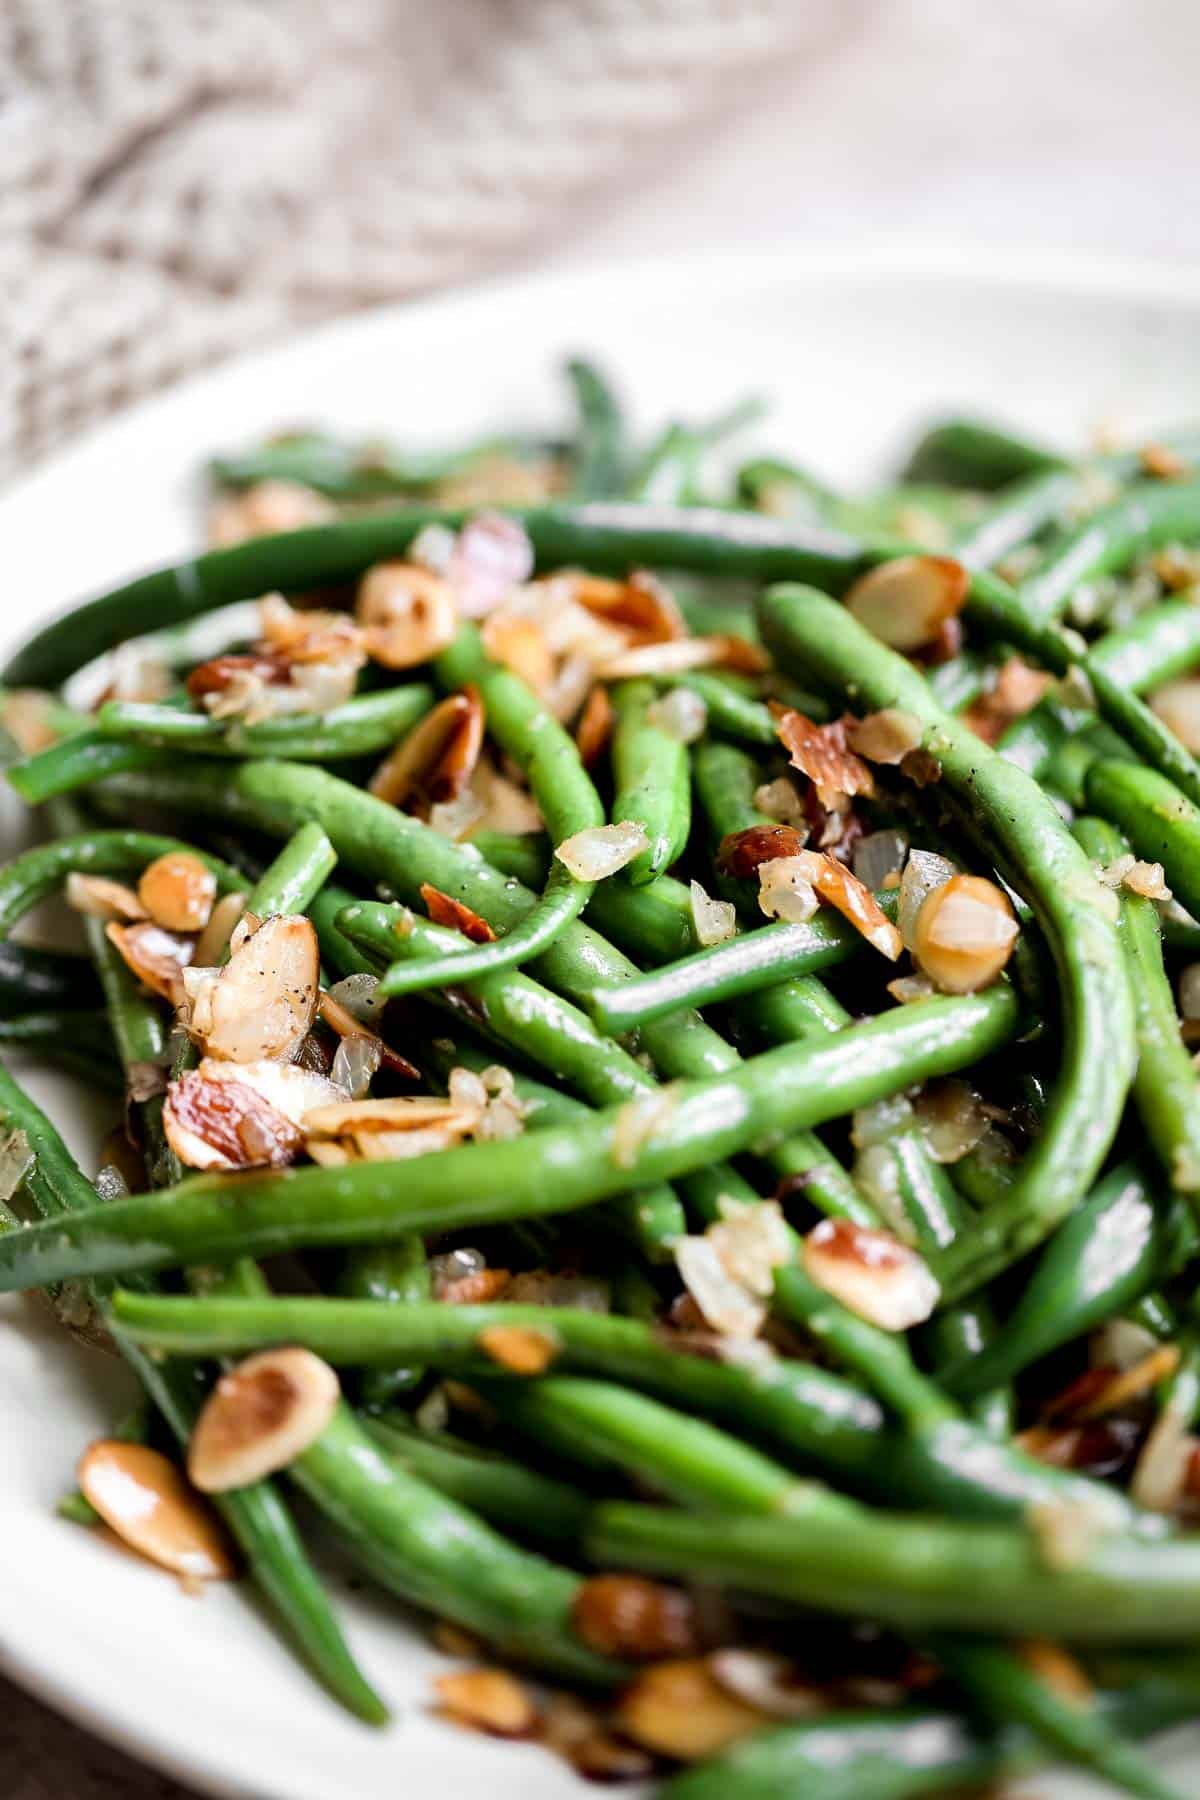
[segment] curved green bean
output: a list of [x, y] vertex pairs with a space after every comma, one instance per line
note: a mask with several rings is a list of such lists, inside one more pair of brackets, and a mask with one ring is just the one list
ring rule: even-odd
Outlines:
[[615, 722], [611, 749], [615, 791], [611, 810], [612, 822], [640, 824], [646, 833], [647, 846], [626, 866], [628, 882], [641, 887], [669, 869], [686, 848], [691, 822], [689, 759], [686, 744], [655, 724], [647, 715], [657, 690], [650, 680], [618, 682], [613, 695]]
[[[414, 683], [359, 695], [320, 714], [288, 714], [251, 723], [211, 718], [208, 714], [148, 703], [109, 701], [97, 714], [97, 727], [103, 739], [128, 742], [154, 750], [193, 751], [212, 756], [247, 757], [276, 757], [313, 762], [353, 757], [383, 750], [405, 734], [429, 709], [434, 694], [428, 684]], [[24, 766], [26, 788], [30, 787], [38, 759], [33, 757]], [[114, 770], [98, 770], [90, 779], [97, 779]], [[20, 788], [26, 798], [43, 797]]]
[[238, 870], [179, 839], [133, 830], [93, 830], [34, 847], [0, 869], [0, 933], [7, 935], [26, 913], [62, 884], [71, 872], [111, 876], [139, 874], [148, 863], [165, 854], [184, 852], [198, 857], [215, 876], [221, 892], [243, 891], [247, 883]]

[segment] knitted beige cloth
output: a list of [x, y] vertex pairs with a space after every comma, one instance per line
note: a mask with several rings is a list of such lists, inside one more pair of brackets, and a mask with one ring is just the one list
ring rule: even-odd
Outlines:
[[297, 322], [461, 279], [568, 225], [573, 204], [607, 184], [636, 181], [648, 156], [748, 98], [756, 77], [804, 54], [829, 27], [805, 0], [0, 0], [0, 476], [13, 474], [72, 432], [186, 370]]

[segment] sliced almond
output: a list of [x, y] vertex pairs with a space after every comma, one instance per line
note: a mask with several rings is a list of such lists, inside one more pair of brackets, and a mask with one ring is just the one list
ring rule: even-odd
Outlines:
[[512, 1373], [527, 1376], [543, 1374], [558, 1353], [558, 1341], [549, 1332], [518, 1325], [493, 1325], [480, 1330], [477, 1340], [479, 1346], [488, 1357]]
[[399, 1161], [442, 1152], [455, 1147], [463, 1141], [464, 1132], [444, 1127], [428, 1127], [407, 1130], [373, 1129], [354, 1133], [338, 1142], [352, 1145], [359, 1160], [376, 1161]]
[[474, 943], [495, 942], [496, 934], [489, 923], [465, 904], [428, 883], [422, 883], [419, 892], [431, 920], [438, 925], [457, 931]]
[[418, 722], [373, 774], [368, 785], [371, 793], [400, 809], [426, 817], [431, 806], [455, 802], [467, 787], [478, 761], [484, 737], [484, 709], [477, 689], [471, 684], [461, 692], [447, 696]]
[[682, 639], [688, 635], [686, 623], [675, 599], [661, 579], [647, 571], [634, 571], [626, 581], [612, 580], [585, 574], [576, 577], [573, 591], [575, 600], [596, 617], [625, 628], [640, 642], [651, 643]]
[[263, 597], [258, 606], [264, 645], [268, 652], [286, 660], [294, 680], [297, 675], [295, 664], [349, 664], [356, 672], [367, 659], [362, 631], [346, 613], [318, 608], [294, 608], [281, 594], [273, 593]]
[[824, 852], [801, 850], [793, 860], [799, 867], [799, 872], [820, 896], [843, 915], [879, 953], [893, 961], [898, 959], [904, 947], [900, 932], [890, 921], [869, 889], [838, 859]]
[[724, 837], [718, 849], [717, 866], [721, 872], [738, 879], [752, 878], [764, 863], [793, 857], [804, 847], [808, 833], [791, 825], [771, 824], [752, 826]]
[[180, 1576], [199, 1580], [232, 1579], [237, 1572], [232, 1549], [217, 1517], [166, 1457], [143, 1445], [116, 1440], [98, 1440], [89, 1446], [78, 1464], [77, 1477], [82, 1494], [123, 1542], [146, 1558]]
[[175, 1004], [182, 991], [182, 975], [194, 956], [194, 940], [167, 931], [149, 920], [128, 924], [110, 923], [106, 925], [106, 934], [130, 969], [146, 987]]
[[897, 708], [888, 708], [848, 723], [846, 727], [846, 737], [851, 750], [870, 762], [897, 767], [909, 753], [920, 746], [923, 733], [921, 721], [916, 715]]
[[582, 1640], [598, 1653], [623, 1659], [652, 1660], [670, 1656], [681, 1657], [696, 1652], [699, 1629], [694, 1601], [683, 1590], [633, 1574], [602, 1574], [585, 1580], [577, 1592], [571, 1610], [572, 1623]]
[[606, 749], [611, 738], [615, 721], [615, 715], [608, 689], [602, 683], [591, 687], [575, 730], [576, 744], [585, 767], [591, 767]]
[[539, 625], [528, 617], [506, 615], [503, 611], [495, 611], [485, 619], [481, 632], [483, 646], [490, 657], [518, 676], [539, 695], [550, 684], [555, 671], [554, 655]]
[[299, 1154], [305, 1139], [297, 1126], [244, 1080], [220, 1079], [193, 1069], [169, 1084], [162, 1115], [164, 1132], [171, 1149], [187, 1167], [204, 1170], [286, 1166]]
[[803, 1264], [811, 1279], [860, 1316], [888, 1331], [901, 1332], [931, 1316], [939, 1296], [939, 1286], [923, 1259], [888, 1232], [861, 1227], [844, 1220], [824, 1219], [803, 1240]]
[[915, 651], [935, 640], [947, 620], [960, 614], [969, 592], [970, 576], [964, 566], [948, 556], [914, 555], [885, 561], [858, 580], [845, 595], [845, 606], [863, 626], [891, 648], [905, 652]]
[[465, 1134], [478, 1119], [478, 1109], [433, 1096], [417, 1096], [344, 1101], [316, 1106], [304, 1118], [305, 1129], [310, 1135], [337, 1137], [357, 1132], [410, 1131], [430, 1126]]
[[763, 1650], [731, 1647], [713, 1652], [707, 1660], [712, 1674], [726, 1692], [776, 1719], [794, 1719], [814, 1716], [828, 1709], [829, 1703], [821, 1691], [806, 1681], [795, 1664], [786, 1657]]
[[267, 918], [257, 931], [237, 945], [211, 993], [208, 1028], [203, 1039], [209, 1056], [236, 1062], [249, 1062], [264, 1058], [286, 1060], [292, 1056], [313, 1024], [319, 996], [319, 955], [315, 929], [305, 916], [280, 914]]
[[378, 564], [369, 569], [359, 584], [355, 615], [363, 630], [368, 654], [385, 667], [404, 670], [427, 661], [447, 647], [454, 637], [457, 622], [452, 588], [447, 581], [414, 564], [397, 561]]
[[108, 878], [72, 871], [66, 876], [65, 897], [71, 908], [79, 913], [109, 921], [122, 922], [135, 922], [147, 919], [147, 910], [135, 892], [128, 886]]
[[195, 1422], [188, 1447], [188, 1474], [194, 1486], [203, 1492], [217, 1493], [247, 1486], [288, 1465], [320, 1436], [333, 1415], [341, 1393], [335, 1371], [309, 1350], [299, 1347], [284, 1347], [251, 1355], [221, 1376]]
[[157, 924], [170, 931], [201, 932], [212, 914], [217, 892], [216, 876], [200, 859], [189, 851], [168, 852], [151, 862], [143, 872], [138, 885], [138, 898], [145, 911]]
[[225, 496], [216, 502], [209, 515], [209, 540], [215, 547], [227, 547], [261, 536], [287, 532], [326, 522], [336, 516], [331, 502], [312, 488], [296, 482], [268, 479], [254, 484], [239, 493]]
[[977, 992], [999, 977], [1014, 949], [1019, 930], [1009, 898], [998, 885], [982, 877], [957, 874], [927, 895], [916, 918], [912, 953], [919, 966], [943, 993]]
[[249, 680], [263, 687], [275, 683], [286, 683], [289, 671], [288, 661], [260, 652], [252, 653], [225, 654], [211, 659], [195, 667], [188, 676], [185, 684], [188, 694], [206, 704], [211, 696], [220, 696], [233, 687], [244, 687]]
[[483, 1667], [436, 1677], [434, 1684], [440, 1703], [440, 1710], [458, 1723], [502, 1737], [521, 1737], [529, 1735], [537, 1724], [538, 1710], [530, 1694], [514, 1676], [502, 1669]]
[[795, 708], [784, 708], [772, 703], [779, 738], [788, 752], [792, 765], [810, 778], [822, 807], [839, 809], [855, 795], [871, 796], [876, 789], [871, 769], [849, 746], [848, 733], [856, 721], [841, 719], [820, 727]]
[[995, 744], [1009, 725], [1029, 712], [1044, 695], [1053, 681], [1046, 672], [1031, 667], [1016, 655], [1008, 658], [998, 671], [992, 683], [963, 714], [964, 722], [987, 743]]
[[698, 1761], [716, 1754], [763, 1727], [769, 1715], [730, 1693], [719, 1683], [705, 1659], [661, 1661], [639, 1675], [621, 1695], [613, 1718], [619, 1728], [636, 1742], [657, 1753], [686, 1762]]
[[604, 681], [644, 676], [665, 676], [705, 667], [724, 667], [739, 672], [756, 674], [764, 672], [770, 666], [765, 653], [747, 639], [732, 634], [692, 637], [636, 646], [605, 661], [595, 672]]

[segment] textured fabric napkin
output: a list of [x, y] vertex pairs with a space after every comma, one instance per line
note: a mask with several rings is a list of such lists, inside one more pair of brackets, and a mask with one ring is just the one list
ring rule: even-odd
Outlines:
[[562, 227], [573, 205], [624, 175], [633, 183], [639, 161], [743, 99], [758, 76], [804, 54], [828, 27], [808, 0], [424, 0], [0, 0], [0, 362], [0, 477], [12, 475], [80, 427], [187, 370], [300, 321], [434, 287], [486, 269]]

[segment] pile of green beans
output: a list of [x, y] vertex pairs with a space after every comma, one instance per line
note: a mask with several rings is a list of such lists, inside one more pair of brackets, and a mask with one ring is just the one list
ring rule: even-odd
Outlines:
[[[1068, 1760], [1147, 1800], [1175, 1795], [1140, 1740], [1197, 1710], [1200, 1553], [1186, 1526], [1200, 1486], [1200, 1078], [1191, 1060], [1200, 1001], [1200, 762], [1155, 707], [1160, 688], [1200, 678], [1200, 611], [1178, 586], [1200, 541], [1199, 432], [1079, 460], [987, 422], [955, 417], [927, 431], [893, 487], [847, 495], [773, 451], [729, 467], [729, 439], [761, 416], [756, 400], [639, 438], [605, 373], [579, 358], [566, 371], [577, 417], [563, 434], [507, 430], [435, 452], [304, 433], [216, 456], [209, 475], [230, 519], [263, 482], [299, 485], [328, 522], [211, 550], [94, 598], [35, 633], [0, 675], [9, 785], [44, 816], [40, 841], [0, 866], [0, 1054], [50, 1061], [111, 1093], [137, 1179], [93, 1185], [11, 1071], [0, 1068], [0, 1137], [14, 1173], [0, 1208], [0, 1292], [80, 1286], [146, 1390], [139, 1432], [184, 1451], [217, 1372], [249, 1354], [299, 1344], [339, 1372], [333, 1416], [269, 1476], [215, 1498], [255, 1583], [329, 1695], [376, 1725], [388, 1708], [353, 1659], [287, 1508], [294, 1485], [373, 1583], [475, 1638], [480, 1654], [578, 1687], [598, 1731], [638, 1734], [639, 1644], [595, 1637], [597, 1575], [687, 1612], [683, 1583], [721, 1590], [733, 1646], [784, 1658], [822, 1692], [820, 1718], [772, 1721], [681, 1774], [665, 1742], [650, 1744], [677, 1800], [905, 1800]], [[304, 1028], [278, 1057], [343, 1086], [341, 1136], [284, 1120], [282, 1154], [220, 1136], [224, 1165], [204, 1167], [174, 1110], [217, 1075], [201, 995], [235, 993], [258, 923], [284, 914], [319, 960], [322, 991], [288, 992]], [[367, 659], [356, 692], [325, 711], [235, 714], [203, 700], [257, 643], [256, 595], [345, 610], [368, 569], [413, 556], [455, 617], [423, 662], [398, 670]], [[958, 610], [955, 631], [919, 645], [859, 604], [860, 583], [930, 553]], [[821, 1658], [832, 1632], [867, 1626], [925, 1672], [890, 1708], [847, 1708]], [[930, 855], [975, 880], [1017, 940], [980, 974], [969, 942], [937, 960]], [[492, 497], [535, 572], [521, 593], [468, 602], [457, 534]], [[203, 982], [181, 975], [203, 927], [160, 917], [150, 865], [181, 859], [227, 924]], [[427, 771], [394, 806], [376, 764], [410, 765], [464, 692], [482, 713], [482, 743]], [[81, 913], [82, 954], [36, 944], [41, 905], [62, 892]], [[625, 863], [581, 880], [555, 852], [570, 837], [609, 847], [632, 825]], [[1020, 1645], [1049, 1638], [1093, 1694], [1064, 1698]], [[555, 675], [535, 682], [485, 614], [509, 608]], [[1002, 713], [1014, 654], [1051, 683], [1024, 714]], [[121, 687], [110, 652], [132, 641], [160, 678], [148, 693]], [[885, 761], [859, 722], [882, 713], [906, 745]], [[1174, 1488], [1162, 1492], [1162, 1443], [1179, 1444]], [[63, 1520], [95, 1523], [82, 1496], [67, 1497]]]

